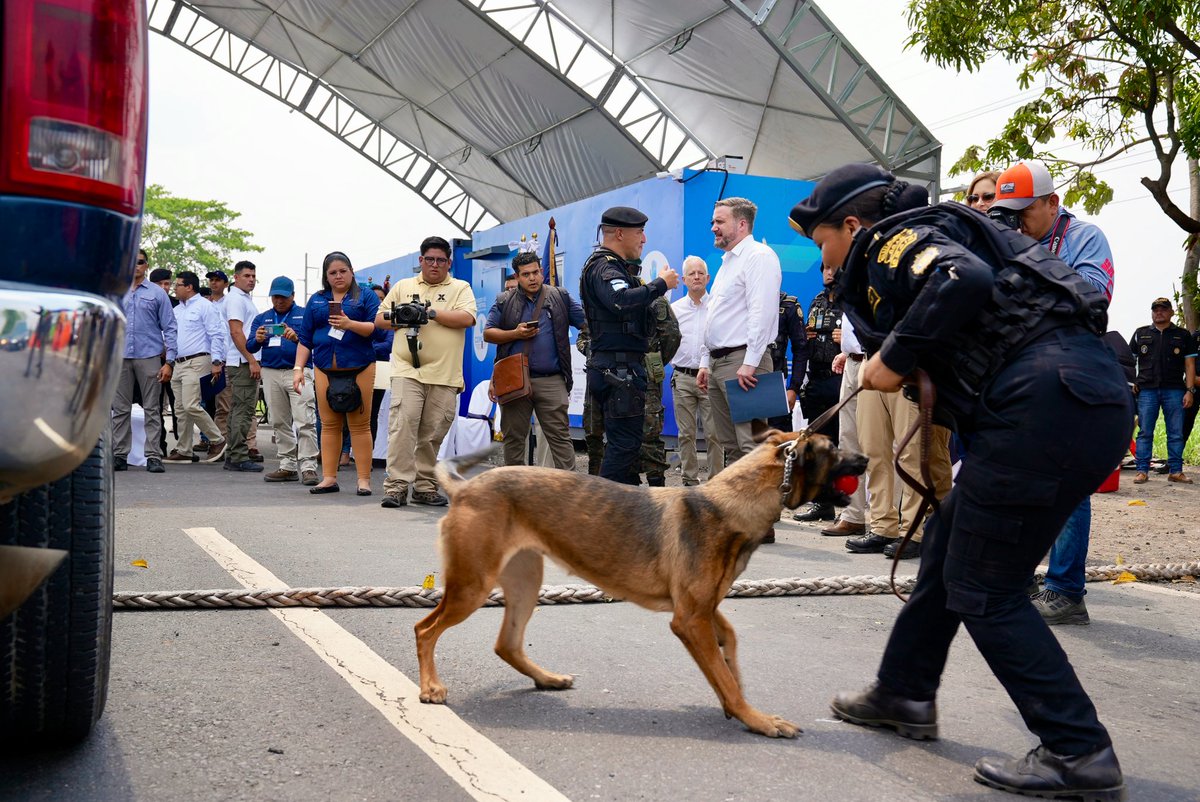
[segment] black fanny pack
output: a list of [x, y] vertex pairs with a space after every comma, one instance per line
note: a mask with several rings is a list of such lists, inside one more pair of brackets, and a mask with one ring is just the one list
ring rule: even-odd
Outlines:
[[356, 381], [358, 375], [365, 370], [367, 365], [352, 371], [325, 372], [329, 383], [326, 395], [330, 408], [335, 412], [344, 414], [360, 411], [364, 405], [362, 395]]

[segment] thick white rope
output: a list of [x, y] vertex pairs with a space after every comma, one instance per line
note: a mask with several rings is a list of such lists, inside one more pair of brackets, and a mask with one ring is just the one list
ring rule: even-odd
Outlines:
[[[125, 592], [113, 593], [114, 610], [226, 609], [284, 607], [346, 608], [365, 607], [435, 607], [442, 595], [441, 588], [406, 587], [402, 588], [342, 587], [338, 588], [289, 588], [274, 590], [216, 590]], [[862, 595], [891, 593], [891, 585], [888, 576], [841, 576], [835, 577], [753, 580], [738, 580], [732, 586], [726, 598], [778, 597], [783, 596]], [[1139, 580], [1167, 580], [1200, 575], [1199, 561], [1186, 563], [1093, 566], [1085, 569], [1088, 582], [1115, 580], [1126, 573]], [[591, 585], [543, 586], [538, 603], [545, 605], [590, 603], [618, 601]], [[903, 593], [912, 592], [915, 576], [896, 577], [896, 588]], [[490, 594], [484, 606], [503, 605], [503, 592], [497, 589]]]

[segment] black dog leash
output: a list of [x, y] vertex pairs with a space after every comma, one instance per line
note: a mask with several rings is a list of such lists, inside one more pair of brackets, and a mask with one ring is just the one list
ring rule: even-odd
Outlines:
[[[926, 371], [919, 369], [914, 373], [914, 381], [908, 383], [917, 385], [919, 402], [919, 414], [895, 450], [894, 464], [897, 473], [905, 483], [921, 496], [921, 502], [915, 516], [897, 549], [893, 558], [890, 579], [892, 592], [904, 603], [908, 600], [896, 588], [895, 575], [903, 550], [913, 537], [917, 529], [923, 524], [926, 513], [930, 510], [937, 511], [939, 507], [930, 470], [929, 457], [932, 448], [933, 408], [936, 402], [936, 390]], [[923, 485], [905, 471], [900, 462], [900, 455], [919, 431], [920, 433], [920, 457], [919, 468]]]

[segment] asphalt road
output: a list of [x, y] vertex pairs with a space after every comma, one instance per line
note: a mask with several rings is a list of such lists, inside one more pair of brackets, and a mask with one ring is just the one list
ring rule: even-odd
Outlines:
[[[722, 607], [739, 633], [742, 674], [750, 702], [804, 727], [797, 740], [767, 740], [724, 718], [702, 674], [668, 628], [669, 617], [622, 603], [538, 608], [527, 632], [530, 655], [549, 669], [577, 675], [572, 691], [539, 692], [491, 652], [503, 610], [485, 608], [441, 639], [438, 668], [450, 690], [449, 709], [418, 704], [408, 682], [418, 677], [412, 627], [426, 612], [408, 608], [343, 610], [118, 612], [115, 617], [112, 675], [106, 714], [88, 742], [66, 753], [0, 756], [0, 800], [464, 800], [468, 799], [683, 800], [827, 799], [872, 801], [1010, 799], [971, 781], [973, 761], [984, 754], [1021, 755], [1035, 743], [964, 632], [954, 646], [939, 699], [941, 741], [921, 744], [831, 720], [827, 703], [834, 692], [869, 683], [900, 602], [891, 596], [730, 599]], [[233, 589], [258, 569], [290, 587], [414, 586], [439, 568], [434, 536], [442, 510], [418, 507], [387, 511], [378, 506], [382, 474], [374, 474], [376, 496], [311, 496], [298, 484], [266, 485], [260, 475], [223, 472], [218, 465], [168, 466], [167, 474], [118, 473], [117, 590]], [[1087, 598], [1093, 624], [1056, 631], [1114, 737], [1133, 800], [1200, 800], [1200, 707], [1195, 666], [1200, 665], [1200, 596], [1135, 585], [1092, 584]], [[800, 524], [784, 523], [777, 544], [759, 549], [743, 577], [752, 579], [887, 574], [887, 560], [846, 554], [841, 543]], [[196, 540], [195, 530], [207, 531], [234, 556], [217, 560]], [[547, 584], [572, 581], [549, 566]]]

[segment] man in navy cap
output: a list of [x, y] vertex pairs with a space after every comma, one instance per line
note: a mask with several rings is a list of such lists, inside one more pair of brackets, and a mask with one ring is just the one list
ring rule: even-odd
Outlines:
[[580, 294], [591, 336], [591, 351], [587, 364], [587, 389], [596, 408], [602, 410], [607, 444], [599, 476], [628, 484], [638, 484], [637, 461], [642, 440], [646, 392], [648, 381], [643, 359], [648, 347], [647, 311], [651, 302], [678, 285], [678, 273], [666, 266], [654, 280], [642, 286], [629, 262], [640, 259], [646, 239], [644, 229], [648, 217], [635, 208], [614, 206], [603, 213], [600, 225], [602, 243], [587, 260], [582, 273]]
[[300, 480], [306, 485], [316, 485], [318, 481], [317, 463], [318, 447], [315, 423], [315, 402], [311, 366], [305, 368], [305, 380], [298, 393], [293, 387], [293, 375], [298, 337], [295, 330], [303, 319], [306, 308], [294, 302], [294, 282], [286, 276], [278, 276], [270, 285], [271, 308], [257, 315], [250, 326], [255, 335], [247, 344], [248, 352], [259, 355], [262, 380], [268, 412], [278, 448], [279, 468], [264, 475], [265, 482], [288, 482]]

